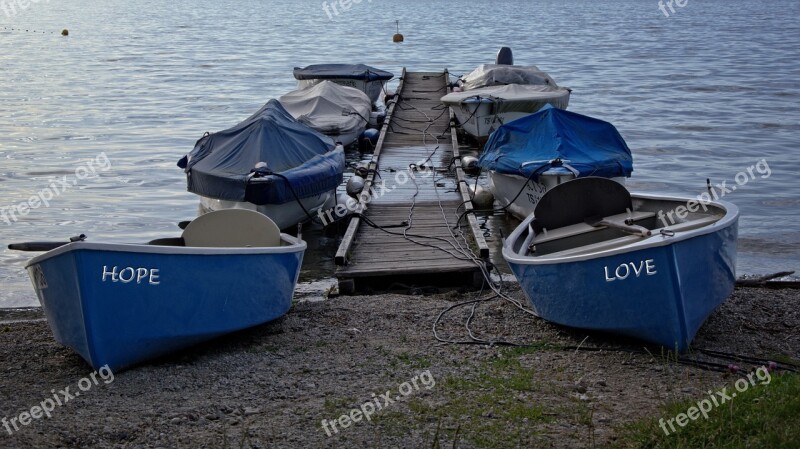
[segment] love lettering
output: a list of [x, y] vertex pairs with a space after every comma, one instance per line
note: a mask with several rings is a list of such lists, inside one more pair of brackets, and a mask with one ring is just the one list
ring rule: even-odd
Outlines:
[[610, 274], [608, 265], [604, 267], [605, 277], [606, 282], [612, 282], [618, 280], [624, 280], [632, 275], [637, 278], [641, 276], [643, 273], [648, 276], [653, 275], [657, 273], [653, 258], [636, 263], [632, 262], [621, 264]]

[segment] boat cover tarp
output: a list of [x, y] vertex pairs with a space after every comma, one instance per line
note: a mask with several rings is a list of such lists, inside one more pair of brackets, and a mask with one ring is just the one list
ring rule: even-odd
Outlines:
[[323, 193], [335, 189], [342, 180], [345, 160], [343, 150], [337, 147], [332, 139], [297, 121], [275, 100], [271, 100], [257, 112], [232, 128], [205, 136], [197, 141], [193, 150], [177, 164], [187, 172], [187, 187], [189, 191], [206, 197], [231, 201], [247, 201], [256, 204], [279, 204], [294, 200], [294, 196], [283, 178], [272, 175], [254, 177], [252, 172], [258, 162], [265, 162], [270, 171], [284, 175], [301, 198]]
[[494, 103], [494, 113], [511, 112], [534, 112], [549, 104], [559, 108], [566, 109], [569, 99], [570, 93], [569, 89], [542, 85], [524, 85], [512, 84], [508, 85], [486, 87], [477, 89], [451, 93], [442, 97], [440, 101], [449, 106], [456, 106], [462, 103], [473, 103], [489, 101]]
[[384, 81], [389, 80], [393, 77], [392, 73], [362, 64], [316, 64], [302, 68], [294, 67], [293, 74], [296, 80], [321, 79], [334, 79], [338, 78], [355, 79], [367, 81], [371, 81], [380, 80]]
[[369, 120], [371, 109], [371, 100], [366, 94], [357, 89], [340, 85], [326, 80], [314, 85], [292, 91], [280, 97], [279, 102], [295, 119], [325, 134], [337, 135], [346, 133], [359, 128], [364, 128]]
[[540, 70], [535, 66], [522, 66], [487, 64], [483, 64], [474, 70], [461, 78], [461, 87], [467, 90], [475, 89], [490, 86], [514, 84], [529, 85], [546, 85], [554, 87], [559, 87], [547, 73]]
[[578, 177], [588, 176], [613, 177], [630, 176], [633, 170], [631, 151], [616, 128], [608, 122], [564, 110], [547, 106], [540, 111], [505, 124], [491, 134], [479, 162], [482, 168], [505, 174], [510, 174], [538, 180], [538, 175], [550, 168], [560, 166], [570, 169]]

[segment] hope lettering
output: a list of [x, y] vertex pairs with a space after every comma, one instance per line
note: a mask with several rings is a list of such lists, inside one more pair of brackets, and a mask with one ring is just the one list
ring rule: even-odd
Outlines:
[[653, 258], [638, 262], [638, 264], [632, 262], [621, 264], [613, 271], [613, 276], [609, 276], [609, 270], [608, 266], [604, 266], [605, 278], [606, 282], [612, 282], [616, 280], [625, 280], [632, 274], [638, 278], [644, 273], [649, 276], [657, 273]]
[[159, 269], [155, 268], [149, 268], [138, 267], [140, 268], [126, 267], [119, 270], [117, 266], [113, 266], [111, 270], [104, 264], [102, 278], [102, 282], [106, 282], [107, 278], [114, 282], [129, 283], [135, 281], [136, 284], [140, 284], [144, 281], [151, 285], [157, 285], [160, 283], [159, 276]]

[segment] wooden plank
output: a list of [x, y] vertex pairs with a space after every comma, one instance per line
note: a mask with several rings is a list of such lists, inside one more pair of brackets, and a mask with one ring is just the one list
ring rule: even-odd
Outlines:
[[407, 275], [422, 274], [429, 275], [439, 273], [443, 273], [479, 271], [479, 268], [473, 264], [469, 266], [453, 265], [427, 266], [417, 266], [409, 267], [398, 274], [396, 263], [388, 266], [375, 267], [373, 266], [357, 270], [346, 268], [340, 275], [343, 277], [348, 277], [352, 278], [361, 276], [366, 277], [374, 277], [400, 275]]
[[[450, 112], [451, 133], [452, 145], [454, 156], [457, 160], [457, 174], [458, 184], [470, 228], [479, 250], [480, 257], [484, 259], [488, 259], [490, 254], [489, 248], [481, 231], [477, 223], [477, 219], [474, 215], [472, 202], [469, 193], [469, 188], [467, 185], [460, 154], [455, 122], [455, 116], [451, 107]], [[450, 93], [450, 87], [446, 90]]]
[[[409, 73], [404, 69], [398, 89], [398, 101], [392, 101], [369, 167], [379, 171], [379, 177], [371, 172], [365, 181], [365, 189], [375, 188], [376, 196], [356, 210], [364, 217], [353, 217], [336, 255], [337, 275], [341, 282], [352, 284], [357, 278], [372, 278], [378, 281], [383, 277], [418, 275], [434, 276], [438, 273], [467, 274], [478, 272], [480, 267], [458, 251], [470, 251], [471, 243], [486, 246], [474, 216], [459, 223], [459, 228], [453, 229], [462, 211], [471, 211], [472, 207], [466, 187], [453, 125], [453, 112], [441, 104], [440, 98], [449, 91], [449, 76], [448, 72]], [[409, 172], [410, 164], [421, 164], [434, 170], [420, 173]], [[368, 220], [378, 226], [399, 226], [383, 230], [365, 226], [361, 222]], [[451, 281], [464, 278], [444, 276]]]
[[[380, 154], [381, 145], [386, 136], [387, 129], [391, 121], [391, 117], [397, 103], [392, 101], [390, 106], [389, 106], [385, 120], [383, 124], [372, 160], [368, 167], [372, 171], [368, 174], [364, 189], [369, 192], [374, 178], [374, 170], [376, 169]], [[341, 266], [346, 265], [348, 255], [353, 239], [360, 224], [360, 219], [356, 218], [350, 220], [348, 228], [338, 249], [334, 260], [336, 265]], [[401, 80], [398, 86], [398, 92], [402, 91], [403, 84], [406, 74], [406, 70], [404, 66], [401, 75]], [[362, 214], [364, 206], [360, 203], [356, 210], [356, 215]]]

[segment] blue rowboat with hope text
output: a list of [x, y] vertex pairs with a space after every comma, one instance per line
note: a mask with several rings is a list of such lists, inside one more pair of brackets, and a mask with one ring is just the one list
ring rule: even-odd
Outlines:
[[[232, 332], [261, 324], [283, 316], [289, 310], [306, 246], [302, 240], [280, 232], [275, 224], [262, 214], [247, 210], [234, 209], [208, 213], [189, 223], [181, 238], [158, 239], [148, 244], [90, 243], [81, 239], [59, 246], [29, 261], [26, 267], [56, 340], [74, 350], [96, 369], [106, 365], [114, 371]], [[46, 250], [47, 244], [16, 244], [11, 249]]]
[[503, 254], [538, 316], [561, 325], [616, 333], [636, 338], [682, 352], [686, 351], [699, 328], [711, 313], [730, 295], [734, 289], [738, 209], [728, 202], [701, 202], [694, 199], [638, 194], [630, 195], [624, 187], [607, 179], [590, 177], [576, 179], [557, 186], [545, 194], [532, 214], [517, 227], [504, 243]]

